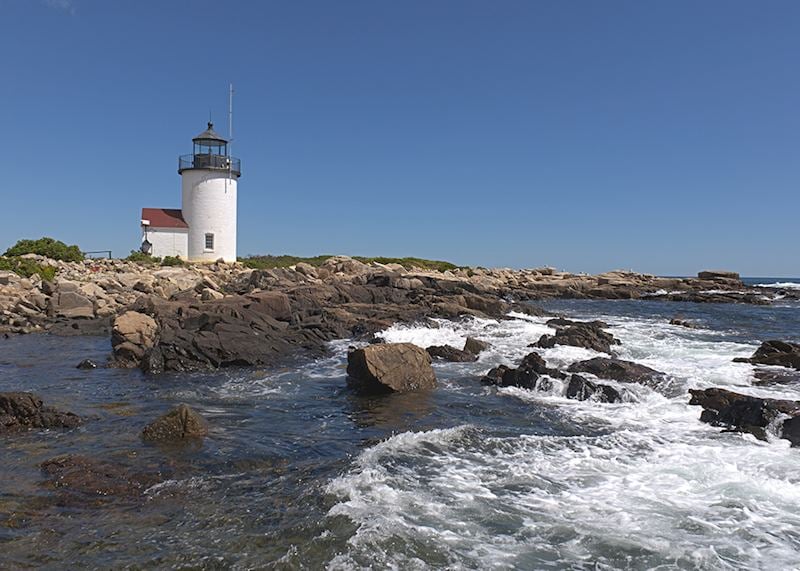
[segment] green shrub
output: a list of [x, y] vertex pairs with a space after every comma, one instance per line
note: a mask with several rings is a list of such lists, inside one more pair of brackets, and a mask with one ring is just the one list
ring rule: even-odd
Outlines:
[[32, 240], [24, 239], [19, 241], [5, 252], [5, 256], [10, 257], [15, 257], [27, 254], [35, 254], [47, 257], [56, 260], [72, 262], [82, 261], [85, 256], [77, 245], [68, 245], [63, 242], [48, 237], [44, 237], [37, 240]]
[[155, 257], [137, 250], [131, 250], [130, 254], [125, 258], [125, 261], [138, 263], [148, 265], [153, 265], [161, 263], [162, 259], [158, 257]]
[[260, 255], [258, 256], [251, 256], [239, 259], [246, 267], [254, 269], [261, 269], [284, 268], [289, 267], [301, 262], [307, 263], [313, 266], [317, 267], [323, 264], [332, 255], [323, 255], [312, 257], [302, 257], [287, 255], [281, 255], [277, 256], [269, 255]]
[[161, 266], [180, 266], [184, 265], [184, 261], [180, 257], [176, 256], [165, 256], [161, 262]]
[[52, 281], [55, 277], [57, 271], [55, 267], [47, 266], [42, 265], [33, 260], [22, 258], [12, 258], [0, 257], [0, 270], [11, 271], [23, 277], [30, 277], [34, 275], [39, 275], [44, 281]]
[[[301, 257], [289, 255], [258, 255], [239, 259], [247, 268], [260, 269], [285, 268], [303, 262], [316, 267], [320, 266], [327, 260], [333, 256], [329, 255], [322, 255], [311, 257]], [[447, 261], [430, 260], [412, 257], [397, 258], [387, 257], [375, 257], [351, 256], [356, 260], [366, 263], [376, 262], [383, 264], [397, 263], [407, 269], [418, 268], [442, 271], [458, 269], [460, 267]]]
[[430, 260], [413, 257], [394, 258], [390, 257], [370, 257], [354, 256], [353, 258], [364, 263], [376, 262], [382, 264], [390, 264], [394, 263], [402, 265], [405, 269], [419, 268], [423, 269], [441, 271], [454, 270], [460, 267], [447, 261], [434, 260]]

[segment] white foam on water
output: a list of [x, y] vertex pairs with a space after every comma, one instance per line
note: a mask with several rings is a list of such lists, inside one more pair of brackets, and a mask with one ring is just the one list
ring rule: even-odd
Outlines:
[[[327, 491], [340, 499], [328, 516], [347, 516], [359, 526], [344, 550], [329, 563], [332, 570], [376, 566], [390, 568], [423, 568], [427, 565], [457, 569], [601, 568], [796, 569], [800, 555], [800, 452], [774, 436], [763, 442], [745, 434], [727, 433], [699, 421], [700, 407], [689, 406], [686, 389], [724, 386], [740, 392], [798, 399], [800, 395], [790, 388], [752, 387], [753, 366], [732, 362], [733, 357], [750, 356], [757, 346], [714, 339], [708, 331], [677, 328], [655, 320], [599, 315], [622, 344], [614, 348], [620, 356], [666, 372], [678, 392], [660, 392], [644, 386], [616, 384], [631, 394], [626, 402], [610, 404], [565, 399], [558, 383], [547, 393], [508, 388], [498, 390], [501, 396], [553, 408], [575, 425], [595, 428], [584, 436], [517, 435], [497, 437], [471, 426], [398, 434], [360, 453], [347, 473], [330, 482]], [[479, 363], [437, 365], [480, 374], [497, 361], [515, 365], [541, 333], [552, 333], [541, 318], [526, 317], [508, 321], [472, 320], [457, 323], [441, 322], [439, 327], [394, 327], [384, 333], [386, 340], [458, 346], [469, 333], [493, 344]], [[599, 353], [558, 345], [551, 349], [537, 349], [551, 366], [561, 367]]]
[[796, 282], [775, 282], [773, 283], [753, 284], [757, 287], [769, 288], [784, 289], [796, 289], [800, 290], [800, 283]]

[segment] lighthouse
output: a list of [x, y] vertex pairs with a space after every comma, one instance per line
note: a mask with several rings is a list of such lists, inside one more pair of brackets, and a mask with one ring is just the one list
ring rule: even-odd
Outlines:
[[142, 234], [141, 251], [157, 257], [178, 256], [191, 262], [236, 261], [237, 253], [237, 187], [241, 172], [239, 159], [232, 157], [229, 152], [229, 141], [216, 133], [210, 121], [204, 131], [192, 139], [194, 152], [178, 157], [178, 172], [181, 177], [182, 209], [143, 208], [141, 219]]

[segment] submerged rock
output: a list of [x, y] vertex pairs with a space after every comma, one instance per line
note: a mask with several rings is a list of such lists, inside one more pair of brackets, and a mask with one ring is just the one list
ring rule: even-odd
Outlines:
[[578, 400], [594, 400], [598, 402], [609, 403], [622, 402], [622, 396], [618, 390], [608, 385], [593, 382], [577, 374], [573, 374], [570, 378], [565, 394], [566, 398]]
[[678, 318], [674, 318], [670, 320], [669, 324], [672, 325], [688, 328], [695, 328], [694, 324], [687, 320], [682, 319]]
[[49, 429], [74, 428], [82, 424], [83, 420], [79, 416], [72, 413], [63, 411], [44, 405], [42, 399], [33, 393], [23, 392], [6, 392], [0, 394], [0, 433], [34, 428], [39, 429]]
[[71, 504], [93, 503], [106, 500], [110, 497], [126, 497], [131, 498], [141, 496], [147, 488], [163, 480], [161, 473], [140, 473], [129, 470], [117, 463], [81, 455], [67, 454], [52, 458], [40, 464], [40, 468], [47, 478], [45, 485], [59, 492], [63, 500]]
[[405, 392], [430, 389], [436, 386], [436, 378], [431, 365], [431, 356], [423, 349], [410, 343], [384, 343], [353, 350], [348, 353], [348, 364], [347, 368], [348, 384], [357, 391], [363, 393]]
[[186, 404], [181, 404], [175, 408], [157, 419], [145, 427], [142, 433], [143, 440], [150, 442], [177, 442], [182, 440], [202, 438], [208, 434], [208, 428], [207, 423], [203, 417]]
[[83, 359], [76, 367], [76, 368], [85, 370], [89, 370], [97, 368], [98, 365], [93, 360], [89, 359]]
[[567, 370], [574, 373], [590, 373], [600, 378], [610, 379], [622, 382], [639, 383], [647, 383], [660, 380], [665, 377], [665, 373], [655, 370], [643, 365], [629, 361], [613, 358], [596, 357], [588, 360], [575, 363], [569, 366]]
[[[689, 404], [702, 406], [703, 410], [699, 420], [718, 426], [722, 426], [733, 430], [751, 433], [760, 439], [765, 439], [768, 427], [774, 425], [779, 436], [790, 441], [793, 446], [800, 446], [800, 401], [764, 398], [741, 394], [721, 388], [710, 388], [702, 390], [690, 389], [691, 399]], [[780, 423], [781, 416], [786, 418]]]
[[761, 345], [750, 358], [737, 358], [733, 360], [736, 362], [744, 362], [756, 364], [781, 366], [800, 370], [800, 344], [776, 340], [764, 341]]
[[621, 344], [613, 335], [603, 330], [603, 327], [608, 327], [605, 323], [597, 321], [591, 322], [572, 322], [568, 320], [559, 319], [547, 321], [549, 325], [556, 327], [556, 333], [552, 335], [542, 335], [534, 346], [542, 348], [551, 348], [557, 345], [567, 345], [581, 347], [605, 353], [612, 354], [611, 345]]

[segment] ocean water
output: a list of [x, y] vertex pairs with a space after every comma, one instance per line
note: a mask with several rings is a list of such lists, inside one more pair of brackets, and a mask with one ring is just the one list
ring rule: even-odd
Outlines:
[[[752, 365], [732, 362], [733, 357], [749, 356], [764, 338], [800, 340], [800, 303], [780, 300], [771, 306], [700, 304], [666, 302], [562, 300], [547, 303], [547, 309], [578, 318], [603, 319], [620, 342], [619, 355], [668, 373], [668, 381], [656, 388], [621, 385], [625, 402], [613, 404], [567, 400], [558, 381], [548, 393], [482, 386], [479, 377], [495, 364], [516, 364], [542, 334], [552, 332], [543, 319], [517, 314], [503, 321], [473, 319], [422, 326], [394, 326], [381, 334], [388, 341], [461, 345], [469, 334], [493, 344], [476, 363], [435, 363], [439, 387], [430, 393], [363, 398], [345, 388], [347, 340], [332, 343], [330, 358], [298, 361], [282, 369], [234, 369], [211, 374], [144, 376], [137, 371], [74, 369], [82, 358], [102, 359], [110, 349], [108, 339], [31, 336], [0, 340], [0, 390], [33, 390], [50, 403], [92, 417], [86, 425], [72, 432], [34, 432], [3, 438], [0, 468], [0, 566], [49, 568], [358, 569], [792, 569], [800, 566], [800, 451], [774, 436], [764, 441], [699, 423], [700, 408], [689, 406], [687, 389], [718, 386], [752, 394], [800, 399], [798, 384], [758, 385]], [[38, 463], [65, 452], [99, 457], [136, 470], [161, 469], [167, 476], [140, 498], [111, 498], [99, 505], [58, 501], [56, 493], [44, 486]], [[190, 404], [208, 418], [212, 431], [201, 447], [166, 449], [142, 444], [138, 435], [145, 424], [180, 401]], [[598, 355], [582, 348], [559, 346], [539, 351], [553, 368]], [[677, 315], [698, 325], [694, 330], [667, 324]]]

